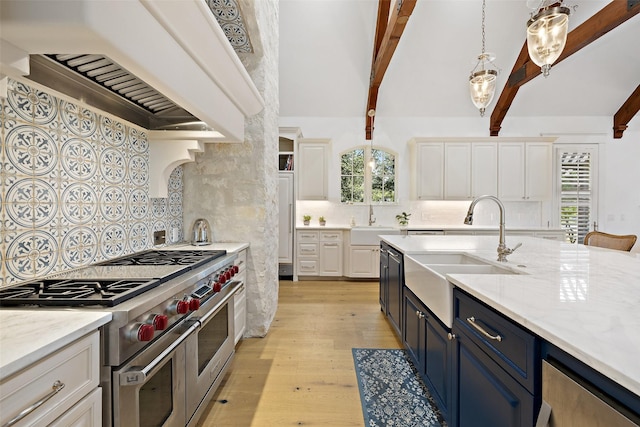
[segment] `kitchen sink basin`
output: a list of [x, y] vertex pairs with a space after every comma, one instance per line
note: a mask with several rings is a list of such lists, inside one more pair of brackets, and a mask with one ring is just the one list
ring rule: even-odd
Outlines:
[[518, 271], [507, 267], [496, 265], [475, 257], [464, 254], [417, 254], [413, 255], [405, 255], [404, 259], [405, 277], [405, 284], [445, 325], [451, 328], [453, 323], [453, 285], [447, 280], [446, 275], [451, 274], [486, 274], [501, 275], [522, 274]]
[[398, 228], [378, 226], [358, 226], [351, 228], [350, 232], [351, 240], [351, 245], [380, 245], [380, 240], [379, 235], [400, 234], [400, 230]]

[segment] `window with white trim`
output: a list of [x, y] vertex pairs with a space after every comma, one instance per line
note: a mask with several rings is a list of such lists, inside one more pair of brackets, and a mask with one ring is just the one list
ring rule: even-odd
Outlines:
[[560, 146], [556, 148], [559, 183], [559, 190], [557, 196], [559, 211], [560, 227], [567, 229], [567, 238], [572, 243], [582, 243], [585, 235], [590, 231], [591, 225], [597, 222], [597, 197], [595, 173], [595, 166], [597, 159], [597, 147], [585, 146]]
[[396, 191], [395, 187], [396, 177], [396, 156], [392, 153], [385, 150], [368, 146], [362, 146], [341, 154], [341, 203], [394, 203], [396, 199]]

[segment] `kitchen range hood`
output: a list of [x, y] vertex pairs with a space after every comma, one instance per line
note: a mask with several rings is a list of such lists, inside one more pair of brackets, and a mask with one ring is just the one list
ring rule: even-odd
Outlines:
[[264, 103], [254, 84], [204, 0], [125, 0], [117, 2], [82, 0], [3, 0], [0, 4], [0, 78], [15, 77], [25, 77], [150, 130], [205, 131], [209, 141], [239, 142], [244, 140], [244, 119], [263, 110]]

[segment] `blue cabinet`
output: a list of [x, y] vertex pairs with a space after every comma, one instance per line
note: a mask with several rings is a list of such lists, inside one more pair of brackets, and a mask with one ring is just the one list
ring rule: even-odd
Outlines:
[[448, 330], [439, 321], [411, 291], [405, 287], [404, 293], [403, 341], [405, 347], [411, 356], [416, 367], [423, 380], [428, 387], [443, 417], [447, 420], [450, 403], [451, 378], [450, 343]]
[[454, 319], [453, 332], [456, 336], [452, 350], [453, 372], [453, 399], [455, 407], [451, 414], [451, 425], [462, 427], [528, 427], [534, 425], [537, 412], [540, 406], [540, 347], [537, 337], [458, 289], [454, 289]]
[[384, 243], [381, 243], [380, 254], [380, 263], [379, 286], [379, 300], [382, 312], [386, 315], [387, 313], [388, 289], [389, 280], [388, 271], [389, 266], [388, 261], [389, 258], [387, 249], [388, 250], [389, 246]]
[[402, 317], [402, 292], [404, 283], [403, 254], [387, 246], [388, 262], [388, 284], [387, 315], [398, 336], [402, 336], [400, 328]]

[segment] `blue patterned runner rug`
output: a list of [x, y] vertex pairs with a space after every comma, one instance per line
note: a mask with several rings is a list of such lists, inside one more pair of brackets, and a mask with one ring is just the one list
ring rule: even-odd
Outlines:
[[436, 407], [431, 401], [431, 397], [404, 349], [374, 349], [352, 348], [364, 417], [366, 427], [377, 427], [387, 426], [400, 427], [447, 426], [442, 422], [442, 418]]

